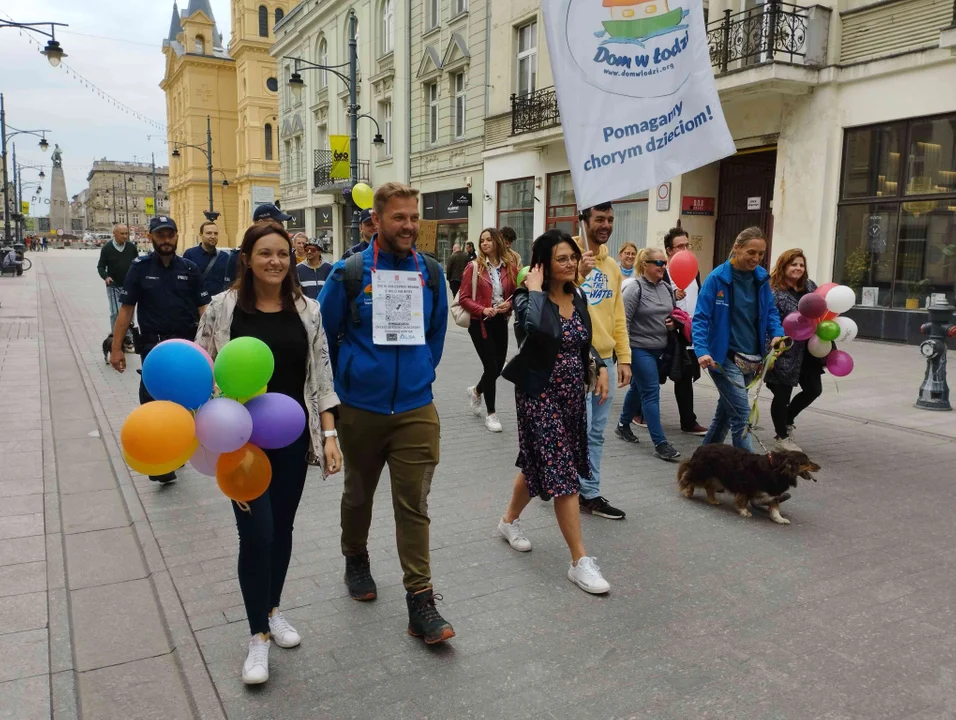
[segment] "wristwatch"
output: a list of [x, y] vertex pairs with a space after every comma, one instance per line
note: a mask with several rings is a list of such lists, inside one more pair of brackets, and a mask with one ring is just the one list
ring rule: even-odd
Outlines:
[[322, 432], [324, 438], [326, 439], [333, 438], [337, 438], [338, 435], [337, 430], [333, 429], [334, 430], [326, 430]]

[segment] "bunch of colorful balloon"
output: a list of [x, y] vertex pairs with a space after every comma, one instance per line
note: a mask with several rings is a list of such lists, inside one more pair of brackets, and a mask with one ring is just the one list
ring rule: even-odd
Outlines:
[[850, 287], [830, 282], [819, 287], [813, 292], [805, 295], [799, 300], [798, 311], [788, 315], [783, 320], [783, 326], [788, 336], [798, 341], [807, 341], [808, 352], [815, 357], [825, 360], [827, 370], [836, 377], [846, 376], [853, 370], [854, 364], [852, 357], [846, 351], [835, 349], [834, 344], [851, 342], [857, 337], [858, 327], [852, 319], [838, 316], [855, 306], [855, 293]]
[[[215, 361], [197, 344], [184, 340], [170, 340], [159, 344], [150, 352], [143, 366], [143, 382], [155, 401], [141, 406], [129, 415], [120, 433], [125, 460], [135, 470], [147, 475], [160, 475], [173, 471], [188, 462], [203, 475], [214, 477], [223, 493], [237, 502], [247, 503], [262, 495], [271, 483], [272, 467], [263, 450], [285, 447], [297, 439], [305, 427], [305, 413], [297, 401], [283, 394], [265, 392], [274, 370], [274, 358], [268, 346], [257, 338], [243, 337], [232, 340], [223, 347]], [[221, 396], [212, 398], [214, 378]]]

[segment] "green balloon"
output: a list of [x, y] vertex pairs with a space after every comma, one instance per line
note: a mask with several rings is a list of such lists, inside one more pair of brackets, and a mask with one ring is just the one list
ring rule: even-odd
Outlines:
[[517, 285], [521, 286], [523, 282], [530, 270], [530, 266], [526, 266], [521, 268], [517, 276]]
[[816, 330], [817, 337], [824, 341], [833, 341], [839, 338], [841, 334], [841, 329], [838, 323], [832, 320], [827, 320], [819, 323]]
[[253, 337], [240, 337], [230, 341], [219, 351], [214, 364], [214, 376], [217, 384], [225, 397], [242, 398], [254, 395], [268, 383], [274, 373], [274, 359], [271, 349], [262, 341]]

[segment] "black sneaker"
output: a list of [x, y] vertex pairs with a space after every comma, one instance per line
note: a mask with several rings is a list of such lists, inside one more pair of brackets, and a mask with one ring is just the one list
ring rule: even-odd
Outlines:
[[631, 443], [639, 443], [639, 439], [632, 432], [630, 424], [625, 425], [619, 423], [615, 429], [616, 436], [625, 441]]
[[174, 471], [163, 475], [157, 476], [149, 476], [151, 481], [157, 482], [161, 485], [167, 485], [173, 483], [178, 479]]
[[434, 601], [443, 599], [441, 595], [435, 595], [432, 588], [427, 588], [416, 593], [407, 592], [406, 599], [409, 616], [408, 635], [424, 638], [425, 643], [430, 645], [440, 643], [455, 637], [454, 628], [439, 614]]
[[662, 442], [655, 446], [655, 454], [657, 457], [667, 461], [676, 462], [680, 457], [680, 453], [672, 446], [666, 442]]
[[600, 496], [590, 499], [585, 499], [579, 495], [579, 506], [581, 511], [609, 519], [618, 520], [624, 519], [627, 516], [625, 512], [610, 505], [604, 497]]
[[361, 601], [370, 601], [377, 598], [377, 587], [370, 571], [370, 561], [367, 552], [359, 555], [346, 556], [346, 567], [344, 580], [348, 587], [350, 598]]

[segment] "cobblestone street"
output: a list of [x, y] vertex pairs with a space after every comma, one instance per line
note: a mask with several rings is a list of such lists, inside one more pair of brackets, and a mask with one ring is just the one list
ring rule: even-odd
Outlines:
[[[350, 718], [737, 718], [938, 720], [956, 717], [956, 531], [951, 490], [956, 460], [953, 414], [933, 415], [932, 433], [887, 412], [880, 423], [843, 414], [833, 380], [827, 376], [820, 406], [799, 417], [798, 441], [822, 467], [818, 483], [802, 483], [783, 508], [791, 526], [738, 517], [728, 499], [718, 509], [677, 495], [674, 465], [656, 459], [645, 430], [637, 447], [619, 441], [608, 427], [602, 470], [602, 494], [629, 514], [623, 523], [582, 516], [585, 542], [613, 588], [607, 597], [588, 596], [566, 580], [568, 554], [549, 504], [533, 501], [522, 521], [535, 550], [519, 555], [494, 533], [514, 480], [517, 445], [512, 385], [498, 382], [503, 434], [493, 435], [470, 413], [464, 388], [478, 380], [479, 362], [466, 332], [452, 323], [435, 389], [442, 426], [442, 456], [430, 497], [433, 574], [442, 612], [458, 633], [446, 647], [428, 648], [409, 635], [387, 481], [380, 484], [369, 548], [380, 599], [368, 605], [347, 597], [338, 540], [342, 476], [310, 475], [299, 512], [283, 610], [304, 637], [297, 650], [272, 649], [269, 684], [251, 691], [239, 681], [248, 635], [236, 574], [237, 537], [232, 509], [213, 481], [185, 468], [178, 483], [163, 488], [126, 469], [118, 444], [120, 424], [137, 403], [138, 358], [123, 376], [104, 363], [101, 346], [108, 329], [107, 297], [95, 270], [96, 252], [66, 250], [31, 256], [35, 267], [21, 278], [0, 279], [0, 401], [3, 419], [0, 477], [0, 718]], [[887, 382], [915, 399], [923, 365], [915, 348], [856, 343], [852, 349], [860, 381], [848, 387], [847, 406], [882, 397]], [[665, 429], [671, 442], [687, 457], [701, 439], [680, 434], [671, 386], [662, 390]], [[699, 421], [708, 425], [717, 398], [708, 380], [700, 381], [696, 399]], [[899, 374], [880, 369], [891, 362], [907, 365]], [[619, 413], [624, 390], [617, 390], [611, 418]]]

